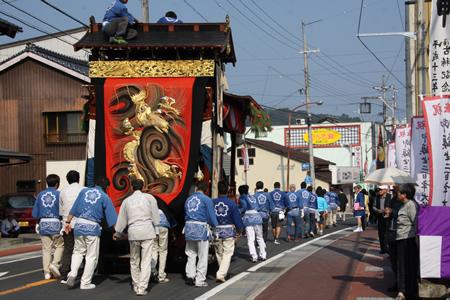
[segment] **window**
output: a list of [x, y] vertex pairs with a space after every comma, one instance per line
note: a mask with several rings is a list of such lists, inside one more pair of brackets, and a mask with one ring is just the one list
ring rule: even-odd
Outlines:
[[44, 113], [45, 119], [46, 131], [45, 135], [47, 144], [79, 144], [86, 143], [86, 133], [82, 131], [82, 112], [48, 112]]

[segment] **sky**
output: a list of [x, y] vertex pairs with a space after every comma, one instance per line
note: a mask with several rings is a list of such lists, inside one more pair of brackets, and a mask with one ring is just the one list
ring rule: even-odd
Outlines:
[[[308, 48], [320, 51], [308, 54], [311, 100], [325, 102], [320, 106], [313, 106], [312, 113], [346, 114], [359, 117], [368, 121], [381, 121], [381, 100], [372, 100], [372, 115], [358, 113], [362, 96], [380, 96], [373, 86], [379, 86], [384, 74], [388, 85], [395, 85], [398, 90], [398, 120], [405, 118], [405, 45], [403, 37], [368, 37], [363, 39], [366, 44], [387, 67], [392, 73], [391, 75], [356, 38], [361, 0], [176, 0], [149, 0], [150, 12], [150, 22], [155, 22], [169, 10], [175, 11], [183, 22], [225, 22], [225, 16], [229, 14], [237, 61], [236, 66], [227, 65], [226, 70], [230, 92], [243, 95], [251, 95], [261, 104], [269, 107], [293, 109], [305, 102], [304, 87], [303, 41], [300, 22], [313, 23], [305, 26]], [[76, 28], [79, 24], [52, 9], [39, 0], [0, 0], [0, 17], [23, 27], [24, 33], [18, 33], [15, 40], [19, 40], [42, 35], [39, 31], [7, 16], [2, 13], [16, 17], [46, 32], [57, 32], [53, 28], [36, 20], [5, 3], [9, 2], [19, 8], [61, 30]], [[365, 0], [361, 20], [361, 33], [404, 32], [404, 17], [405, 5], [402, 0]], [[100, 22], [106, 9], [113, 0], [46, 0], [87, 24], [91, 14]], [[142, 20], [140, 0], [129, 0], [128, 9], [138, 19]], [[15, 41], [7, 37], [0, 37], [1, 44]], [[393, 93], [388, 93], [389, 100]]]

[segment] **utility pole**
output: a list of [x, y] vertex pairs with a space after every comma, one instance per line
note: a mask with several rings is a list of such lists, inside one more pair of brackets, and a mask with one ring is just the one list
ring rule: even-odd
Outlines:
[[[425, 18], [424, 14], [425, 14], [424, 4], [425, 0], [417, 0], [417, 19], [418, 29], [417, 27], [418, 36], [417, 41], [418, 45], [417, 50], [418, 48], [418, 76], [419, 80], [418, 87], [418, 95], [427, 95], [426, 80], [427, 76], [426, 59], [426, 37]], [[420, 105], [418, 108], [420, 112], [421, 110]]]
[[148, 0], [141, 0], [142, 10], [143, 22], [145, 23], [149, 23], [149, 7]]
[[392, 103], [393, 110], [392, 111], [393, 114], [392, 119], [392, 124], [393, 132], [395, 131], [396, 125], [396, 119], [397, 101], [397, 93], [398, 91], [394, 84], [393, 86], [393, 90]]
[[305, 90], [306, 101], [307, 117], [308, 139], [309, 156], [310, 166], [310, 174], [313, 190], [315, 187], [315, 169], [313, 149], [312, 125], [311, 106], [309, 86], [309, 81], [308, 58], [308, 53], [306, 36], [305, 29], [306, 24], [302, 21], [303, 46], [304, 66]]

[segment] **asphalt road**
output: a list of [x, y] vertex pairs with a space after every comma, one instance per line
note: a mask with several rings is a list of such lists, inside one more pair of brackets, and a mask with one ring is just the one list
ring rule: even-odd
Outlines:
[[[25, 254], [0, 258], [0, 298], [5, 299], [62, 299], [66, 300], [87, 297], [94, 299], [132, 299], [136, 297], [131, 288], [131, 279], [129, 274], [115, 274], [107, 276], [99, 275], [94, 276], [93, 283], [97, 285], [97, 289], [91, 290], [69, 289], [57, 281], [45, 281], [43, 277], [41, 257], [39, 252]], [[207, 281], [210, 286], [203, 288], [198, 288], [185, 285], [182, 273], [168, 273], [170, 282], [165, 284], [149, 284], [149, 296], [159, 299], [195, 299], [218, 285], [215, 281], [215, 273], [218, 265], [211, 264], [208, 269]], [[249, 256], [245, 237], [238, 242], [229, 272], [232, 277], [254, 266], [249, 260]], [[285, 242], [285, 227], [283, 233], [283, 238], [280, 245], [273, 244], [271, 234], [267, 243], [267, 250], [269, 258], [309, 240], [309, 238], [299, 243]], [[353, 225], [353, 220], [349, 220], [346, 224], [341, 224], [334, 228], [327, 229], [326, 233], [332, 232]]]

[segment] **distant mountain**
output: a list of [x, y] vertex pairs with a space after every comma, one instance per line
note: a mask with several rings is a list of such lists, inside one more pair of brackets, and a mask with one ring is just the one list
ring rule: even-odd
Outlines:
[[[347, 114], [343, 114], [339, 116], [327, 114], [313, 114], [312, 119], [312, 123], [317, 123], [322, 122], [328, 120], [331, 122], [339, 123], [354, 122], [361, 122], [361, 119], [358, 117], [351, 117]], [[285, 108], [277, 109], [265, 108], [265, 111], [269, 114], [272, 121], [272, 125], [276, 126], [277, 125], [288, 125], [288, 121], [289, 109]], [[292, 113], [292, 117], [291, 122], [292, 125], [297, 123], [297, 119], [306, 119], [307, 115], [306, 111], [299, 111]]]

